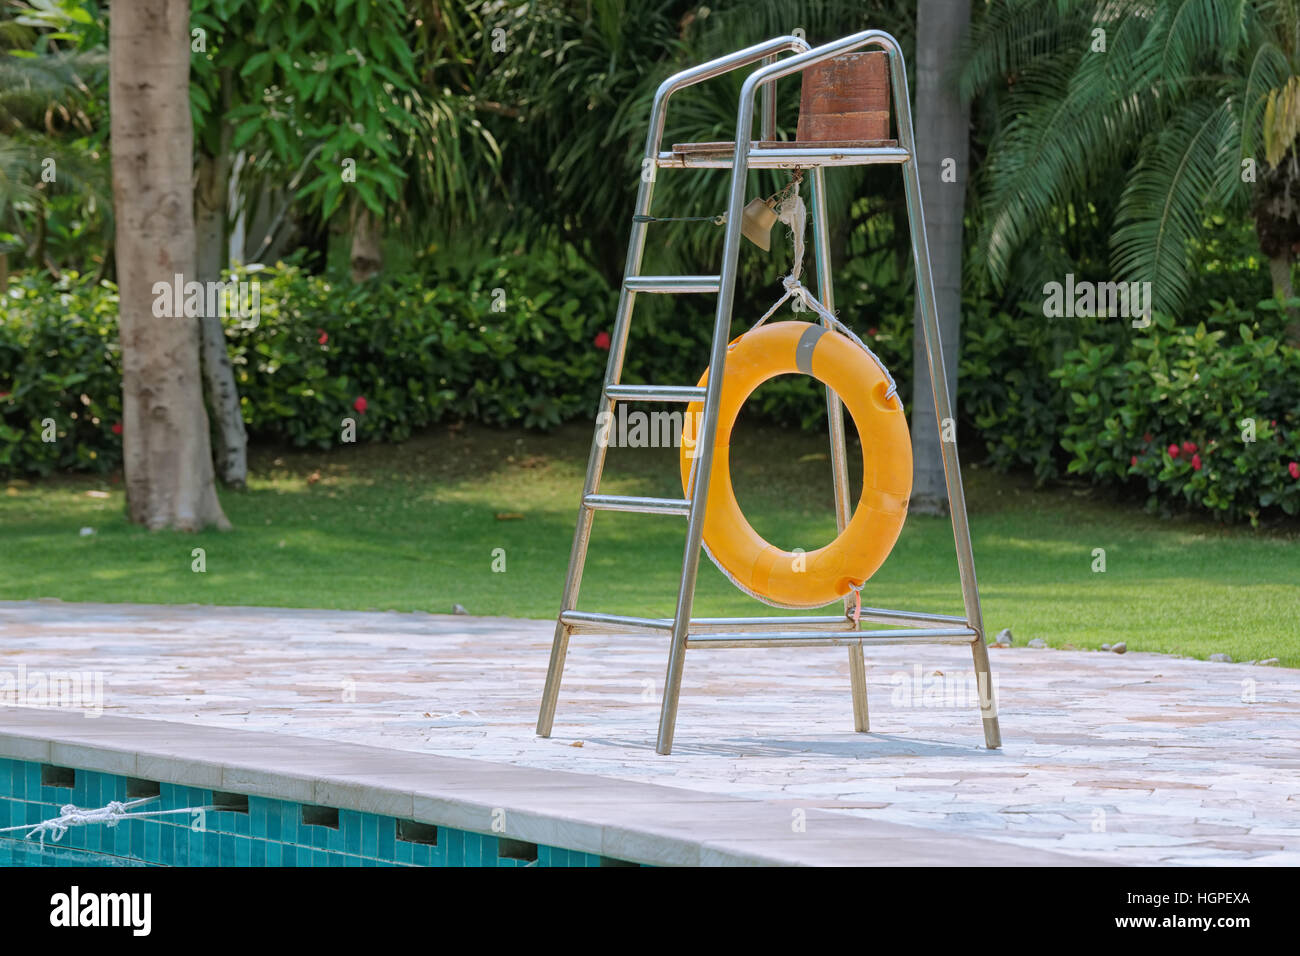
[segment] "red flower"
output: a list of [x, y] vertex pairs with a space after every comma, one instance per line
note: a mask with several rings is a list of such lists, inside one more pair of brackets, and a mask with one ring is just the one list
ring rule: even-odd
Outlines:
[[1144, 434], [1143, 438], [1144, 444], [1149, 444], [1153, 441], [1153, 436], [1149, 432]]
[[1199, 454], [1193, 454], [1191, 461], [1193, 469], [1197, 471], [1201, 470], [1202, 464]]
[[1138, 463], [1138, 457], [1135, 455], [1131, 457], [1130, 463], [1132, 467], [1136, 467]]
[[875, 337], [878, 333], [878, 329], [873, 327], [868, 329], [867, 332], [868, 336]]
[[325, 345], [328, 341], [328, 334], [322, 329], [318, 329], [319, 336], [317, 342], [321, 345]]
[[1300, 479], [1300, 463], [1293, 461], [1288, 464], [1288, 471], [1293, 479]]
[[1190, 441], [1185, 441], [1182, 446], [1183, 450], [1187, 454], [1194, 454], [1197, 450], [1197, 445]]
[[114, 423], [111, 428], [112, 433], [116, 435], [121, 435], [123, 432], [123, 427], [121, 423]]
[[609, 350], [611, 343], [611, 339], [609, 334], [604, 331], [599, 331], [592, 342], [598, 348], [604, 350]]
[[1179, 455], [1179, 447], [1175, 444], [1171, 444], [1167, 450], [1171, 458], [1177, 458]]
[[353, 402], [353, 407], [359, 414], [365, 414], [367, 410], [368, 404], [367, 400], [364, 396], [360, 396]]

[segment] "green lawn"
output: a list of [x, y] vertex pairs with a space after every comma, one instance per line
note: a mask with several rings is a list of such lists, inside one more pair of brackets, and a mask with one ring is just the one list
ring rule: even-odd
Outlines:
[[[124, 522], [121, 486], [99, 478], [9, 483], [0, 501], [0, 599], [51, 597], [71, 601], [227, 604], [447, 612], [457, 602], [476, 614], [551, 618], [559, 601], [590, 433], [584, 425], [549, 435], [481, 430], [423, 436], [400, 446], [362, 446], [327, 453], [257, 451], [249, 491], [221, 495], [236, 530], [195, 535], [145, 532]], [[1129, 648], [1199, 656], [1225, 651], [1238, 661], [1277, 657], [1290, 667], [1300, 665], [1300, 525], [1260, 533], [1191, 519], [1161, 520], [1074, 488], [1034, 491], [1020, 481], [968, 466], [966, 473], [977, 568], [989, 635], [1010, 626], [1019, 645], [1034, 637], [1084, 648], [1124, 640]], [[823, 439], [748, 428], [742, 422], [733, 452], [736, 493], [758, 531], [782, 547], [816, 548], [833, 536], [829, 466]], [[685, 519], [602, 513], [596, 519], [581, 608], [662, 616], [672, 613]], [[869, 584], [863, 599], [878, 607], [960, 613], [952, 534], [946, 519], [911, 516], [892, 557]], [[679, 496], [674, 451], [611, 449], [603, 492]], [[736, 590], [705, 560], [696, 614], [771, 613]], [[191, 571], [195, 547], [205, 549], [206, 572]], [[505, 548], [506, 573], [491, 571], [496, 548]], [[1092, 571], [1096, 548], [1105, 549], [1106, 572]]]

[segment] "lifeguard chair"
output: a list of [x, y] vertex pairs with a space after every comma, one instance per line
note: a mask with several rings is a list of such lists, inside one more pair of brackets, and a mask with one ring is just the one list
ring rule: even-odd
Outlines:
[[[840, 579], [845, 614], [793, 617], [692, 618], [695, 587], [711, 499], [710, 483], [729, 355], [729, 335], [749, 169], [806, 170], [812, 190], [812, 219], [818, 295], [811, 303], [823, 326], [798, 337], [791, 361], [811, 375], [811, 351], [824, 335], [846, 336], [871, 354], [835, 316], [823, 178], [826, 167], [877, 164], [901, 165], [915, 262], [916, 286], [937, 419], [941, 424], [952, 416], [943, 362], [932, 274], [924, 223], [904, 60], [896, 39], [884, 32], [870, 29], [812, 49], [798, 36], [778, 37], [678, 73], [660, 85], [653, 101], [643, 163], [653, 174], [641, 176], [601, 401], [568, 569], [537, 726], [540, 737], [551, 734], [570, 637], [604, 633], [634, 633], [668, 637], [669, 653], [656, 748], [661, 755], [671, 753], [686, 650], [695, 648], [847, 646], [856, 732], [870, 730], [864, 649], [881, 644], [968, 644], [973, 654], [986, 746], [997, 749], [1001, 742], [956, 445], [951, 440], [940, 443], [965, 613], [963, 617], [860, 606], [861, 572]], [[687, 532], [675, 613], [671, 618], [646, 618], [576, 610], [593, 518], [598, 510], [686, 516]], [[657, 169], [731, 169], [720, 274], [647, 276], [640, 273]], [[678, 499], [606, 495], [599, 492], [609, 428], [617, 401], [684, 403], [699, 411], [692, 462], [683, 464], [685, 497]], [[630, 322], [638, 294], [717, 293], [709, 370], [698, 385], [627, 385], [620, 382]], [[674, 92], [762, 60], [742, 85], [734, 142], [680, 144], [661, 152], [668, 100]], [[837, 523], [842, 537], [857, 518], [850, 502], [841, 396], [826, 388]], [[775, 141], [775, 81], [803, 72], [801, 108], [796, 142]], [[752, 142], [755, 99], [762, 91], [761, 139]], [[898, 140], [888, 139], [891, 91]], [[884, 388], [874, 394], [885, 406], [898, 399]], [[742, 585], [742, 589], [766, 600], [763, 592]], [[905, 470], [910, 492], [910, 447]], [[862, 621], [884, 627], [863, 629]]]

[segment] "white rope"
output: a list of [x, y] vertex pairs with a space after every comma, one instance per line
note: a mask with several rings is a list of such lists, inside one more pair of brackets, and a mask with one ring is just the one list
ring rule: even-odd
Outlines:
[[173, 814], [192, 814], [199, 811], [216, 811], [217, 807], [184, 808], [169, 810], [155, 810], [130, 813], [131, 809], [160, 798], [153, 796], [127, 802], [111, 801], [105, 807], [93, 809], [83, 809], [70, 804], [61, 807], [60, 816], [33, 825], [29, 824], [0, 828], [0, 833], [26, 830], [25, 839], [39, 834], [43, 846], [47, 832], [53, 842], [58, 842], [71, 827], [101, 824], [114, 829], [122, 818], [132, 819]]
[[786, 301], [792, 297], [820, 316], [831, 328], [843, 334], [870, 356], [890, 384], [885, 395], [886, 400], [897, 395], [897, 386], [891, 374], [879, 357], [830, 310], [818, 300], [800, 280], [805, 247], [806, 217], [806, 207], [798, 192], [798, 183], [795, 182], [789, 196], [777, 208], [777, 218], [791, 228], [793, 242], [793, 261], [790, 274], [781, 279], [785, 292], [759, 320], [748, 331], [752, 331], [765, 323]]

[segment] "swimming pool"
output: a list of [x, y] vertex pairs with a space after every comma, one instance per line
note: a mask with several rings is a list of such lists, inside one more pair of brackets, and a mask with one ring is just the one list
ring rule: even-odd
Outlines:
[[121, 818], [114, 827], [101, 823], [70, 827], [60, 841], [21, 839], [24, 830], [0, 835], [0, 866], [405, 867], [582, 867], [638, 865], [588, 853], [519, 841], [427, 822], [262, 797], [236, 794], [29, 761], [0, 758], [0, 827], [31, 826], [58, 817], [65, 804], [85, 809], [103, 808], [113, 801], [147, 800], [139, 810], [186, 811], [153, 818]]

